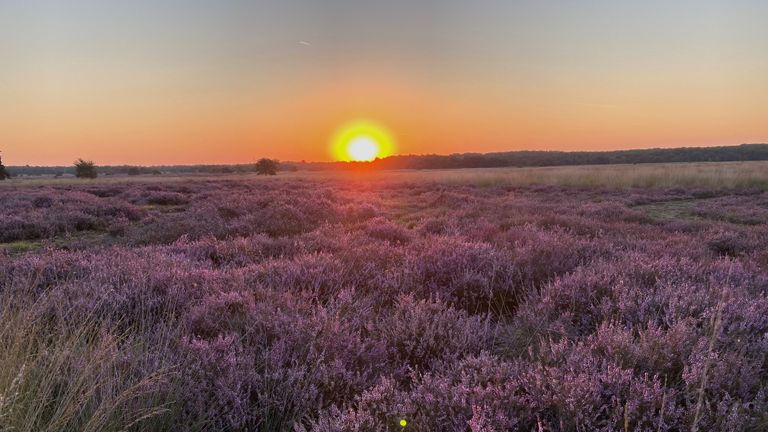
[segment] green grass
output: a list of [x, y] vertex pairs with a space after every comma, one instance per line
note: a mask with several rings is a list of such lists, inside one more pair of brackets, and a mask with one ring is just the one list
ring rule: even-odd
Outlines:
[[679, 200], [677, 201], [668, 201], [642, 205], [634, 207], [636, 209], [644, 212], [650, 216], [657, 219], [694, 219], [699, 218], [692, 213], [692, 210], [698, 200]]
[[0, 253], [4, 252], [10, 255], [20, 255], [31, 252], [37, 251], [45, 247], [60, 248], [64, 248], [70, 246], [74, 243], [86, 246], [93, 247], [115, 243], [113, 239], [108, 232], [93, 230], [86, 230], [44, 239], [34, 240], [22, 240], [4, 243], [0, 243]]
[[0, 243], [0, 251], [4, 251], [12, 255], [16, 255], [25, 253], [37, 250], [42, 247], [42, 242], [36, 241], [23, 240], [7, 243]]

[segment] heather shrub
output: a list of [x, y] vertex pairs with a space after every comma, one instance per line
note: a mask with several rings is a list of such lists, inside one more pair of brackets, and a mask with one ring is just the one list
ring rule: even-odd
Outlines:
[[101, 198], [111, 197], [115, 197], [120, 195], [124, 193], [124, 189], [119, 187], [101, 186], [91, 186], [93, 187], [84, 188], [83, 191]]
[[[344, 265], [344, 278], [339, 280], [344, 286], [352, 287], [358, 292], [375, 298], [380, 305], [389, 307], [406, 288], [404, 282], [407, 278], [405, 265], [408, 246], [389, 242], [371, 242], [363, 236], [348, 233], [344, 236], [337, 237], [341, 241], [332, 247], [323, 249], [332, 254]], [[305, 243], [305, 247], [309, 248]]]
[[236, 234], [247, 235], [255, 233], [263, 233], [274, 237], [294, 235], [308, 232], [317, 228], [326, 221], [335, 220], [338, 216], [338, 209], [330, 200], [322, 196], [310, 196], [307, 192], [282, 194], [271, 193], [251, 200], [241, 199], [238, 204], [230, 203], [230, 214], [238, 214], [243, 215], [232, 220], [232, 229]]
[[407, 229], [393, 223], [386, 219], [381, 217], [377, 217], [367, 221], [364, 229], [367, 235], [375, 239], [393, 243], [404, 244], [410, 242], [411, 236]]
[[373, 373], [369, 366], [377, 363], [376, 353], [380, 351], [375, 344], [366, 344], [338, 318], [321, 310], [314, 311], [296, 302], [296, 298], [268, 290], [257, 291], [255, 304], [243, 294], [227, 294], [220, 298], [212, 297], [190, 316], [189, 329], [201, 335], [188, 338], [186, 368], [191, 371], [184, 385], [188, 403], [186, 410], [192, 423], [198, 422], [230, 430], [250, 430], [254, 429], [281, 430], [335, 404], [343, 403], [372, 383]]
[[706, 244], [711, 251], [718, 255], [726, 257], [735, 257], [741, 254], [751, 251], [753, 248], [745, 233], [733, 232], [718, 232], [710, 237]]
[[[143, 219], [140, 223], [130, 227], [126, 235], [127, 242], [138, 245], [170, 244], [184, 237], [193, 240], [202, 238], [206, 236], [223, 237], [223, 230], [216, 220], [205, 219], [201, 216], [193, 218], [185, 214], [171, 214], [162, 216], [151, 215]], [[201, 222], [206, 220], [208, 223]]]
[[509, 242], [513, 255], [512, 260], [516, 269], [516, 279], [520, 286], [531, 288], [538, 287], [556, 276], [565, 274], [574, 270], [580, 265], [607, 254], [606, 248], [594, 242], [581, 239], [561, 229], [543, 231], [528, 225], [522, 228], [509, 230], [503, 237], [504, 241]]
[[726, 221], [737, 224], [752, 225], [758, 225], [763, 224], [768, 216], [768, 210], [765, 209], [768, 204], [768, 195], [763, 194], [737, 194], [701, 201], [696, 204], [692, 210], [695, 215], [709, 219]]
[[[599, 237], [612, 232], [619, 231], [622, 233], [633, 228], [624, 224], [612, 224], [608, 222], [594, 219], [590, 219], [584, 216], [567, 213], [565, 214], [550, 209], [543, 211], [539, 214], [530, 217], [531, 222], [544, 229], [564, 229], [578, 236], [589, 237]], [[523, 225], [528, 221], [526, 220], [520, 223]]]
[[[514, 325], [508, 327], [502, 337], [505, 352], [517, 353], [528, 347], [532, 359], [539, 359], [552, 352], [552, 340], [558, 347], [572, 340], [583, 340], [599, 359], [609, 360], [627, 373], [643, 374], [665, 380], [678, 396], [666, 399], [670, 413], [680, 412], [678, 421], [693, 423], [692, 408], [698, 404], [695, 396], [700, 391], [708, 392], [707, 405], [699, 409], [703, 416], [697, 421], [703, 426], [716, 417], [713, 411], [725, 407], [757, 406], [761, 403], [761, 378], [765, 365], [765, 342], [761, 336], [767, 328], [761, 311], [765, 306], [765, 275], [757, 277], [732, 262], [698, 263], [666, 259], [654, 262], [644, 262], [636, 257], [631, 261], [593, 271], [584, 270], [547, 286], [542, 292], [529, 298], [521, 308]], [[578, 409], [594, 412], [596, 407]], [[716, 422], [711, 427], [720, 428]]]
[[439, 372], [411, 373], [411, 388], [399, 385], [394, 381], [386, 378], [356, 398], [354, 405], [346, 411], [332, 411], [313, 424], [310, 430], [319, 431], [387, 431], [396, 429], [400, 420], [405, 418], [410, 428], [418, 430], [471, 430], [476, 431], [513, 429], [520, 426], [515, 412], [523, 406], [524, 398], [515, 394], [523, 390], [518, 384], [517, 377], [519, 373], [516, 367], [497, 358], [483, 354], [477, 356], [471, 356], [451, 364]]
[[47, 208], [52, 206], [54, 202], [53, 198], [49, 196], [43, 195], [44, 196], [40, 196], [33, 198], [32, 203], [33, 207], [38, 208]]
[[[403, 430], [398, 421], [407, 420], [406, 430], [536, 431], [629, 430], [765, 430], [768, 426], [768, 356], [768, 256], [762, 246], [768, 236], [762, 214], [765, 197], [752, 191], [636, 188], [624, 190], [561, 186], [513, 186], [490, 182], [479, 187], [427, 181], [411, 182], [375, 177], [345, 181], [317, 177], [310, 179], [244, 179], [0, 187], [0, 378], [0, 430], [8, 424], [15, 430], [214, 430], [379, 431]], [[683, 201], [685, 212], [652, 216]], [[18, 242], [35, 242], [21, 254]]]
[[588, 218], [594, 218], [614, 222], [618, 221], [630, 223], [650, 223], [653, 221], [651, 217], [639, 211], [627, 207], [621, 203], [613, 202], [603, 202], [599, 203], [588, 203], [580, 207], [578, 213]]
[[667, 328], [650, 323], [635, 330], [630, 330], [614, 322], [607, 321], [602, 323], [595, 333], [591, 334], [585, 338], [585, 342], [596, 356], [609, 359], [621, 368], [634, 370], [638, 374], [646, 374], [662, 377], [667, 383], [676, 384], [681, 382], [687, 360], [694, 349], [694, 345], [699, 339], [697, 331], [686, 322], [678, 322]]
[[48, 237], [51, 230], [45, 226], [42, 220], [30, 221], [32, 220], [14, 216], [4, 216], [0, 222], [0, 242], [10, 242], [22, 240], [30, 240]]
[[180, 193], [174, 192], [151, 192], [145, 201], [149, 204], [165, 206], [174, 205], [183, 205], [189, 202], [186, 196]]
[[469, 316], [466, 312], [452, 308], [441, 303], [415, 299], [411, 296], [401, 296], [393, 310], [371, 325], [370, 331], [382, 339], [387, 349], [388, 359], [396, 370], [394, 376], [403, 381], [408, 371], [413, 370], [422, 372], [431, 370], [441, 362], [452, 362], [470, 354], [477, 354], [482, 350], [490, 346], [493, 336], [492, 324], [488, 320], [478, 316]]
[[630, 254], [618, 261], [604, 261], [589, 268], [582, 268], [545, 286], [541, 291], [528, 298], [518, 317], [522, 319], [530, 318], [533, 323], [545, 318], [554, 323], [559, 333], [576, 336], [592, 333], [596, 330], [603, 317], [610, 316], [616, 317], [628, 325], [641, 325], [650, 321], [667, 326], [684, 317], [700, 316], [715, 298], [708, 284], [707, 275], [713, 272], [708, 264], [695, 263], [684, 258], [678, 259], [666, 257], [659, 259], [648, 258], [638, 254]]
[[429, 218], [422, 220], [418, 230], [423, 233], [429, 235], [442, 235], [450, 233], [450, 223], [444, 218], [435, 217], [433, 218]]
[[[675, 397], [666, 390], [658, 377], [634, 374], [631, 369], [624, 369], [611, 361], [593, 353], [588, 342], [574, 344], [564, 340], [559, 342], [545, 344], [539, 355], [538, 367], [527, 370], [521, 379], [523, 388], [527, 388], [529, 409], [537, 414], [537, 422], [547, 429], [582, 430], [623, 430], [626, 423], [634, 430], [665, 430], [660, 410], [664, 410], [663, 418], [672, 424], [676, 423], [680, 415], [679, 408], [665, 402]], [[528, 430], [535, 425], [530, 418]]]
[[252, 369], [254, 362], [253, 356], [243, 352], [233, 334], [211, 340], [193, 339], [184, 341], [181, 348], [182, 354], [186, 359], [183, 366], [185, 372], [178, 390], [183, 402], [181, 418], [176, 423], [188, 429], [237, 430], [246, 430], [256, 428], [260, 419], [252, 412], [249, 397], [249, 380], [253, 374]]
[[107, 228], [107, 232], [114, 237], [120, 237], [125, 235], [129, 229], [131, 224], [130, 220], [123, 217], [119, 217], [112, 221]]
[[7, 267], [7, 277], [1, 281], [0, 289], [17, 296], [48, 292], [52, 300], [42, 312], [53, 319], [66, 322], [77, 322], [85, 317], [93, 316], [100, 321], [112, 323], [120, 329], [135, 329], [160, 323], [174, 322], [175, 318], [192, 303], [204, 297], [207, 291], [213, 289], [225, 291], [242, 284], [242, 280], [227, 275], [194, 268], [187, 262], [158, 254], [151, 249], [138, 252], [116, 249], [107, 253], [97, 254], [90, 252], [53, 252], [49, 255], [41, 257], [28, 256], [23, 258], [24, 262]]
[[220, 205], [217, 209], [219, 215], [225, 220], [230, 220], [238, 218], [244, 214], [241, 210], [232, 206], [224, 205]]
[[496, 249], [486, 243], [467, 242], [457, 238], [447, 237], [438, 237], [408, 250], [406, 265], [406, 287], [422, 297], [438, 299], [473, 312], [514, 308], [522, 294], [522, 289], [515, 283], [517, 270], [513, 265], [509, 255], [504, 251]]
[[141, 212], [131, 204], [113, 199], [102, 199], [83, 192], [44, 190], [26, 195], [13, 195], [4, 191], [0, 192], [0, 197], [9, 199], [8, 206], [0, 211], [0, 242], [43, 239], [76, 234], [83, 231], [104, 230], [116, 220], [126, 219], [130, 221], [137, 221], [141, 216]]
[[202, 304], [192, 308], [187, 319], [187, 326], [192, 336], [196, 339], [210, 340], [231, 335], [242, 337], [253, 328], [253, 318], [254, 302], [253, 297], [241, 292], [217, 292], [203, 300]]
[[40, 296], [45, 292], [76, 278], [86, 278], [91, 272], [91, 268], [88, 262], [82, 259], [82, 253], [46, 251], [41, 255], [28, 254], [17, 258], [0, 261], [0, 292], [14, 296]]
[[351, 222], [358, 221], [364, 221], [376, 217], [379, 212], [376, 206], [368, 203], [364, 203], [360, 204], [350, 204], [343, 207], [341, 211], [345, 219]]
[[256, 235], [245, 238], [237, 238], [226, 241], [219, 240], [211, 236], [205, 237], [195, 241], [190, 241], [185, 235], [169, 246], [168, 250], [185, 256], [192, 261], [205, 265], [209, 265], [215, 268], [228, 267], [242, 267], [263, 262], [269, 259], [286, 259], [292, 257], [298, 252], [296, 243], [293, 239], [281, 238], [273, 238], [263, 235]]
[[252, 284], [261, 284], [281, 290], [308, 291], [315, 297], [321, 299], [327, 299], [343, 288], [349, 279], [343, 265], [339, 260], [328, 254], [311, 254], [299, 256], [290, 261], [284, 260], [272, 260], [250, 270], [248, 277]]

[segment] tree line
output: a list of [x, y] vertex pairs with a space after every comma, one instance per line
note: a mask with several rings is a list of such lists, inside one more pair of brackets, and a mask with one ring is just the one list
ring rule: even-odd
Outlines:
[[[445, 155], [408, 155], [392, 156], [368, 162], [285, 162], [264, 158], [255, 163], [230, 165], [175, 165], [146, 167], [142, 166], [98, 166], [98, 175], [139, 175], [162, 174], [256, 173], [270, 175], [279, 171], [314, 170], [369, 170], [424, 169], [486, 168], [501, 167], [532, 167], [580, 165], [631, 164], [656, 163], [747, 161], [768, 160], [768, 144], [743, 144], [734, 146], [668, 148], [610, 151], [518, 151], [487, 153], [469, 153]], [[69, 167], [17, 166], [0, 169], [7, 175], [61, 175], [78, 173], [76, 164]]]
[[5, 170], [0, 159], [0, 172], [5, 172], [7, 177], [0, 177], [0, 180], [14, 176], [51, 176], [58, 177], [66, 175], [73, 175], [79, 178], [95, 178], [101, 175], [111, 176], [116, 175], [126, 175], [130, 176], [143, 175], [178, 174], [214, 174], [255, 173], [261, 175], [275, 175], [280, 171], [296, 171], [295, 166], [282, 163], [274, 159], [263, 158], [255, 163], [232, 165], [191, 165], [143, 166], [122, 165], [116, 166], [97, 166], [95, 162], [89, 160], [79, 159], [71, 166], [17, 166], [9, 167]]
[[416, 155], [394, 156], [376, 160], [371, 162], [359, 162], [345, 163], [347, 168], [398, 169], [443, 169], [466, 168], [519, 167], [533, 167], [579, 165], [630, 164], [655, 163], [700, 162], [750, 161], [768, 160], [768, 144], [745, 144], [736, 146], [702, 147], [608, 151], [578, 151], [574, 152], [558, 151], [516, 151], [479, 154], [481, 153], [470, 153], [446, 155]]

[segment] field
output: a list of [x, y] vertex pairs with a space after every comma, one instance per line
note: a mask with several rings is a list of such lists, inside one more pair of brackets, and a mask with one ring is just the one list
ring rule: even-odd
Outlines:
[[0, 431], [453, 431], [723, 431], [768, 430], [768, 164], [761, 163], [700, 164], [362, 173], [286, 173], [270, 179], [249, 176], [100, 178], [96, 180], [18, 179], [0, 183]]

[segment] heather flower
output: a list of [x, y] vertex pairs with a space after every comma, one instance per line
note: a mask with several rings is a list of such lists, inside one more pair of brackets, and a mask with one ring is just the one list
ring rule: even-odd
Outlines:
[[[764, 430], [768, 424], [768, 358], [768, 256], [765, 252], [764, 194], [741, 190], [650, 189], [606, 190], [562, 186], [516, 187], [491, 184], [481, 187], [387, 180], [340, 182], [334, 179], [256, 181], [243, 179], [141, 184], [26, 186], [0, 190], [0, 312], [23, 310], [26, 323], [40, 335], [82, 334], [75, 351], [54, 343], [34, 354], [68, 359], [50, 384], [66, 389], [83, 365], [101, 364], [84, 355], [98, 340], [105, 360], [98, 370], [97, 399], [139, 382], [163, 383], [119, 406], [130, 420], [152, 412], [141, 430], [199, 430], [392, 431], [405, 419], [409, 430], [664, 430]], [[21, 362], [0, 380], [0, 422], [29, 399], [15, 397], [14, 375], [31, 356], [21, 350]], [[688, 210], [677, 217], [659, 217], [654, 212], [682, 201]], [[23, 348], [27, 343], [9, 342], [14, 329], [0, 327], [4, 347]], [[33, 246], [18, 254], [14, 242]]]

